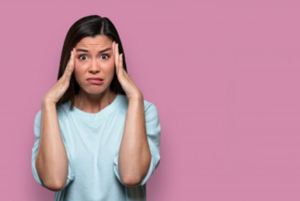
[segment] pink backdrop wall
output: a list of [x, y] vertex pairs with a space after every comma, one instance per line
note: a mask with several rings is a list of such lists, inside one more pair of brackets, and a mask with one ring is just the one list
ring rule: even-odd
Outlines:
[[0, 184], [0, 200], [23, 201], [52, 201], [55, 193], [40, 186], [34, 179], [31, 172], [31, 151], [34, 141], [33, 124], [35, 115], [40, 108], [43, 95], [55, 84], [63, 41], [70, 26], [81, 17], [94, 14], [110, 18], [118, 29], [126, 53], [127, 67], [132, 79], [144, 94], [144, 98], [157, 106], [162, 126], [161, 141], [161, 163], [147, 184], [147, 201], [177, 201], [188, 200], [221, 201], [300, 200], [300, 123], [300, 78], [299, 61], [300, 45], [300, 27], [299, 1], [271, 1], [263, 0], [241, 1], [236, 0], [186, 1], [78, 1], [2, 1], [0, 5], [1, 45], [0, 51], [1, 55], [0, 80], [1, 101], [0, 154], [1, 159]]

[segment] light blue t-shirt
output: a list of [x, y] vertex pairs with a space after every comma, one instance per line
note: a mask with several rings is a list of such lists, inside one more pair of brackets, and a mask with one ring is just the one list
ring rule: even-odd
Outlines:
[[[160, 140], [161, 128], [157, 109], [154, 104], [144, 100], [144, 106], [147, 137], [151, 153], [151, 161], [148, 172], [140, 184], [135, 186], [126, 186], [121, 180], [118, 168], [118, 161], [119, 151], [123, 134], [128, 106], [128, 99], [126, 95], [118, 94], [113, 102], [97, 113], [87, 113], [75, 107], [70, 111], [70, 101], [69, 101], [57, 107], [57, 112], [61, 134], [66, 150], [68, 158], [68, 173], [66, 182], [64, 188], [60, 191], [55, 191], [55, 201], [146, 201], [146, 183], [158, 166], [160, 162]], [[34, 128], [35, 140], [32, 152], [32, 157], [31, 161], [32, 167], [32, 173], [35, 179], [40, 185], [44, 186], [39, 177], [37, 171], [35, 164], [35, 159], [39, 144], [41, 119], [41, 110], [39, 110], [34, 121]]]

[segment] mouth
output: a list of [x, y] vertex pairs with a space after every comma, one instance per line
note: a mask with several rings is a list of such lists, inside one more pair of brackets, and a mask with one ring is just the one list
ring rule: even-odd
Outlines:
[[87, 81], [93, 84], [99, 84], [97, 85], [102, 84], [103, 84], [103, 79], [87, 79]]
[[96, 80], [103, 81], [103, 79], [87, 79], [88, 81], [91, 80]]
[[96, 78], [87, 78], [87, 80], [97, 80], [104, 81], [102, 80], [104, 79], [100, 78], [94, 77]]

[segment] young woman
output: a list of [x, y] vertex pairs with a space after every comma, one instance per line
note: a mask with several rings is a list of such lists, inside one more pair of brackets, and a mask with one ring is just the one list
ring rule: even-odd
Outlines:
[[142, 93], [134, 83], [127, 72], [125, 57], [121, 41], [116, 28], [108, 18], [92, 15], [83, 18], [74, 23], [69, 30], [65, 39], [62, 51], [57, 83], [42, 98], [41, 108], [35, 116], [34, 127], [35, 140], [32, 152], [32, 172], [35, 179], [40, 185], [55, 192], [55, 201], [115, 201], [146, 200], [146, 183], [160, 163], [160, 140], [161, 128], [157, 109], [154, 104], [144, 100]]

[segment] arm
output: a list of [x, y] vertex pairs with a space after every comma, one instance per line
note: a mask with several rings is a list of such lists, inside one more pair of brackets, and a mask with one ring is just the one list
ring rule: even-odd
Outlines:
[[43, 101], [42, 104], [40, 137], [38, 149], [36, 154], [36, 158], [35, 163], [37, 172], [45, 187], [51, 190], [56, 191], [60, 190], [64, 185], [67, 178], [68, 168], [68, 164], [67, 155], [62, 138], [59, 125], [56, 108], [55, 104], [51, 102]]
[[138, 184], [146, 175], [148, 171], [151, 160], [151, 155], [149, 146], [147, 138], [145, 121], [144, 102], [143, 96], [139, 97], [130, 99], [129, 100], [128, 110], [126, 116], [124, 131], [121, 144], [120, 146], [118, 162], [120, 175], [124, 184], [130, 186]]

